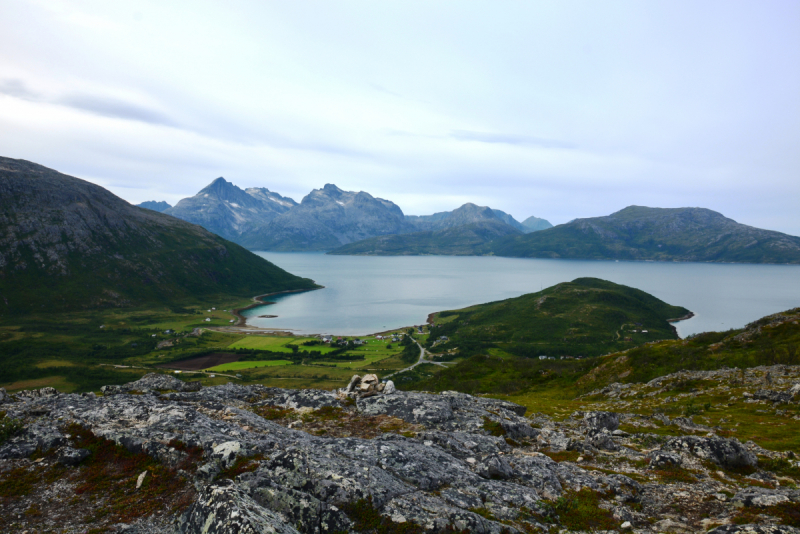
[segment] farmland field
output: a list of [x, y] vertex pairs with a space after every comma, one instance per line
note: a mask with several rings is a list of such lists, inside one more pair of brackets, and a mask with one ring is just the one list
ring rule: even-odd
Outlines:
[[291, 365], [293, 363], [288, 360], [271, 360], [267, 361], [242, 361], [223, 364], [207, 369], [208, 371], [221, 372], [264, 367]]
[[289, 353], [293, 350], [286, 345], [295, 345], [299, 347], [301, 351], [319, 351], [323, 354], [336, 350], [327, 345], [302, 346], [303, 343], [316, 340], [315, 339], [306, 337], [300, 338], [276, 336], [250, 336], [239, 340], [230, 345], [229, 348], [234, 349], [242, 348], [249, 349], [268, 350], [276, 352], [285, 352]]

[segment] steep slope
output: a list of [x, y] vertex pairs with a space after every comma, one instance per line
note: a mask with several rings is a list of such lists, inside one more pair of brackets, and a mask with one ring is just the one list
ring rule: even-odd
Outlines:
[[679, 208], [669, 209], [631, 206], [608, 216], [575, 220], [553, 228], [516, 237], [499, 240], [491, 244], [488, 251], [501, 256], [555, 258], [723, 262], [760, 263], [800, 263], [800, 238], [773, 231], [764, 230], [740, 224], [716, 212], [701, 208]]
[[27, 161], [0, 158], [0, 315], [45, 309], [59, 311], [106, 306], [138, 305], [154, 302], [168, 303], [173, 299], [218, 294], [246, 297], [267, 292], [315, 287], [313, 281], [294, 276], [240, 247], [187, 222], [149, 210], [132, 206], [101, 187]]
[[345, 244], [379, 235], [395, 234], [414, 231], [414, 226], [404, 220], [404, 216], [399, 207], [390, 201], [374, 197], [364, 192], [346, 192], [331, 184], [327, 184], [321, 189], [314, 190], [302, 200], [300, 204], [266, 224], [246, 231], [242, 235], [239, 242], [252, 250], [271, 250], [298, 251], [329, 250]]
[[168, 214], [201, 226], [214, 233], [232, 241], [237, 242], [242, 233], [254, 227], [265, 224], [296, 205], [294, 200], [269, 191], [265, 188], [250, 188], [245, 191], [220, 177], [192, 197], [183, 199], [174, 207], [164, 211]]
[[430, 342], [445, 335], [452, 340], [442, 348], [456, 346], [467, 351], [470, 345], [485, 348], [496, 346], [517, 356], [593, 356], [634, 347], [645, 342], [664, 339], [676, 339], [677, 335], [668, 320], [683, 317], [690, 313], [688, 309], [670, 305], [641, 290], [594, 278], [580, 278], [571, 282], [558, 284], [539, 292], [500, 301], [482, 304], [459, 310], [440, 312], [435, 315]]
[[137, 205], [137, 207], [145, 208], [153, 211], [162, 212], [172, 207], [171, 205], [164, 201], [146, 201]]
[[523, 232], [528, 233], [548, 229], [554, 226], [547, 220], [531, 216], [524, 220], [521, 224], [524, 227]]
[[520, 231], [497, 219], [468, 223], [435, 231], [426, 231], [397, 235], [379, 236], [346, 245], [333, 250], [328, 254], [341, 255], [473, 255], [491, 241], [502, 237], [521, 235]]

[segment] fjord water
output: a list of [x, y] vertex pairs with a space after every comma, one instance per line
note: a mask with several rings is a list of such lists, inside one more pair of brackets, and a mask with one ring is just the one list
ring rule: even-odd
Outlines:
[[[800, 266], [780, 265], [590, 261], [480, 257], [430, 256], [375, 257], [363, 256], [331, 256], [319, 253], [291, 253], [257, 252], [263, 257], [294, 274], [313, 279], [325, 289], [296, 294], [269, 296], [275, 303], [245, 311], [250, 325], [305, 334], [362, 335], [426, 322], [429, 313], [515, 297], [580, 277], [595, 277], [641, 289], [670, 304], [686, 307], [696, 314], [694, 318], [675, 324], [681, 337], [704, 331], [717, 331], [740, 327], [763, 316], [800, 306]], [[260, 315], [277, 315], [273, 318], [259, 318]]]

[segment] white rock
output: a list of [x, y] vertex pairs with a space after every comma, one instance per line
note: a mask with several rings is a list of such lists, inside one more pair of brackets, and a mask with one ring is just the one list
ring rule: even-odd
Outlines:
[[632, 530], [633, 526], [632, 525], [629, 521], [625, 521], [620, 525], [621, 530]]
[[137, 479], [136, 485], [136, 489], [139, 489], [142, 485], [145, 478], [148, 473], [147, 469], [141, 473]]
[[387, 395], [394, 393], [396, 390], [394, 383], [390, 380], [388, 380], [385, 385], [383, 392], [386, 396]]

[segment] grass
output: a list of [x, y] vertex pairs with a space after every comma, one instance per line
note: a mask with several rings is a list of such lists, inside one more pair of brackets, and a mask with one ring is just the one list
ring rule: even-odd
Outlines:
[[235, 371], [245, 369], [250, 369], [262, 367], [281, 366], [290, 365], [294, 362], [287, 360], [270, 360], [268, 361], [251, 361], [233, 362], [220, 365], [207, 369], [207, 371], [216, 372]]
[[296, 345], [300, 350], [313, 351], [319, 351], [324, 354], [332, 351], [337, 348], [324, 344], [309, 346], [302, 346], [304, 342], [316, 341], [316, 338], [300, 338], [280, 336], [249, 335], [231, 344], [228, 348], [233, 349], [239, 348], [250, 349], [269, 350], [275, 352], [285, 352], [289, 353], [293, 352], [292, 348], [287, 345]]

